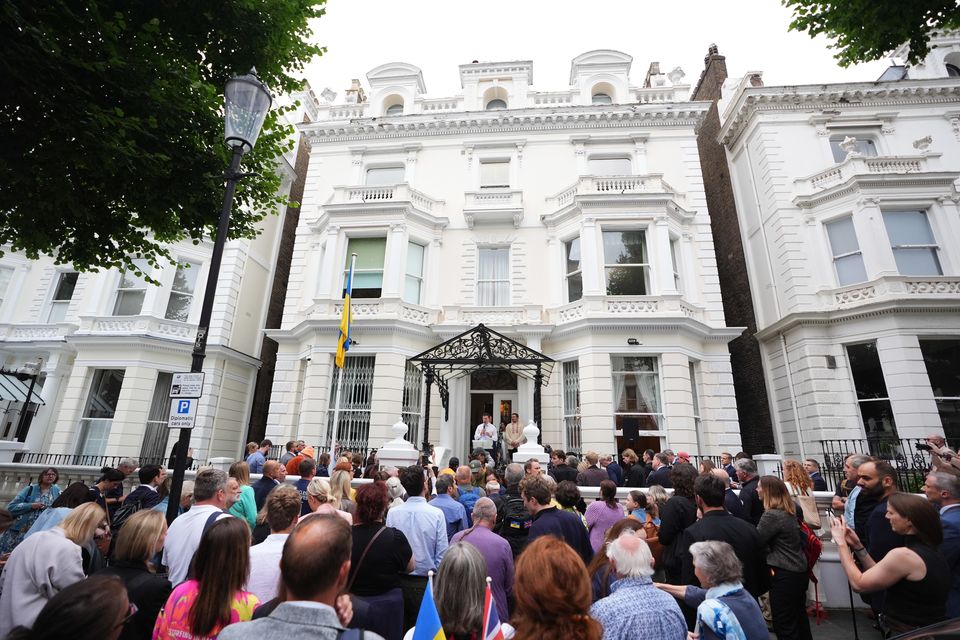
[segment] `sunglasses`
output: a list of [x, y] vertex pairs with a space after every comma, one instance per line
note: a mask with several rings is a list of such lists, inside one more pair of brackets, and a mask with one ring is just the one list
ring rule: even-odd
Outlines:
[[117, 624], [115, 628], [121, 628], [125, 626], [138, 611], [137, 605], [130, 603], [127, 615]]

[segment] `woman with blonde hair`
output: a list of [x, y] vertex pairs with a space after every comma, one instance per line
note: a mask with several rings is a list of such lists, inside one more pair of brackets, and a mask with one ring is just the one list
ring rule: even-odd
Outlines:
[[257, 514], [256, 501], [254, 491], [250, 484], [250, 479], [249, 464], [244, 461], [232, 463], [229, 469], [229, 476], [237, 480], [240, 486], [240, 499], [230, 507], [229, 513], [244, 520], [250, 525], [251, 529], [255, 528], [257, 523]]
[[152, 560], [163, 547], [167, 532], [167, 527], [164, 514], [151, 509], [139, 511], [128, 518], [117, 537], [113, 553], [111, 566], [96, 574], [116, 576], [125, 584], [129, 601], [136, 606], [136, 611], [127, 623], [119, 636], [119, 640], [136, 640], [150, 638], [157, 616], [170, 594], [172, 586], [166, 578], [154, 575], [156, 570]]
[[356, 512], [356, 504], [351, 498], [352, 493], [351, 483], [352, 477], [352, 473], [340, 468], [334, 471], [329, 480], [329, 484], [332, 498], [336, 501], [337, 508], [352, 514]]
[[314, 514], [336, 514], [341, 516], [352, 526], [353, 522], [353, 518], [352, 514], [344, 510], [338, 508], [342, 500], [335, 497], [330, 483], [326, 478], [314, 477], [309, 483], [306, 490], [307, 494], [307, 500], [311, 513], [302, 517], [308, 517]]
[[603, 633], [601, 625], [588, 614], [592, 601], [592, 593], [590, 579], [585, 566], [579, 555], [572, 547], [552, 536], [541, 536], [528, 545], [517, 561], [514, 586], [515, 606], [511, 621], [517, 638], [563, 638], [567, 640], [600, 640]]
[[812, 495], [813, 487], [813, 483], [806, 471], [802, 467], [801, 463], [795, 460], [789, 459], [783, 462], [783, 480], [791, 496], [805, 496]]
[[648, 488], [647, 495], [648, 500], [647, 505], [648, 514], [652, 517], [654, 523], [659, 527], [661, 523], [660, 518], [661, 510], [664, 504], [669, 500], [670, 496], [661, 485], [654, 485]]
[[2, 576], [0, 602], [0, 637], [5, 637], [14, 626], [32, 627], [39, 613], [49, 599], [68, 586], [84, 579], [82, 548], [91, 544], [97, 529], [106, 525], [106, 512], [100, 505], [91, 502], [78, 506], [56, 527], [35, 534], [26, 539], [11, 553]]

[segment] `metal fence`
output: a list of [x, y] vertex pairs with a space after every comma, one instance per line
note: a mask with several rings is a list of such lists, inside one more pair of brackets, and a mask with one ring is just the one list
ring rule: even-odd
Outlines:
[[819, 444], [822, 452], [821, 471], [831, 491], [846, 478], [842, 467], [847, 457], [854, 454], [862, 454], [889, 462], [895, 470], [897, 486], [901, 491], [919, 493], [931, 464], [929, 452], [917, 449], [916, 444], [925, 444], [924, 439], [901, 439], [889, 437], [877, 437], [862, 439], [820, 440]]
[[[101, 468], [106, 467], [117, 468], [122, 460], [127, 459], [127, 456], [103, 456], [75, 454], [29, 453], [19, 452], [14, 455], [14, 463], [48, 465], [53, 467], [66, 466], [84, 466]], [[170, 461], [166, 458], [131, 458], [138, 461], [138, 467], [149, 464], [153, 464], [166, 467]], [[194, 460], [191, 465], [186, 468], [195, 470], [202, 465], [202, 461]]]

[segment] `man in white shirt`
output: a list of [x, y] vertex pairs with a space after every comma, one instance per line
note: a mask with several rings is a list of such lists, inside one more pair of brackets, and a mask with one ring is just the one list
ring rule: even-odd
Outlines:
[[194, 480], [194, 497], [195, 503], [190, 510], [176, 518], [169, 528], [163, 551], [163, 564], [168, 568], [170, 584], [176, 585], [186, 580], [191, 562], [203, 534], [214, 522], [223, 517], [233, 517], [223, 511], [228, 507], [228, 477], [225, 471], [210, 468], [199, 472]]
[[482, 422], [476, 427], [474, 435], [474, 440], [491, 440], [492, 444], [490, 448], [485, 449], [496, 462], [495, 452], [497, 447], [498, 437], [498, 429], [492, 422], [492, 416], [488, 413], [482, 414]]
[[297, 524], [300, 512], [301, 500], [298, 490], [290, 485], [281, 485], [269, 494], [266, 501], [267, 519], [271, 533], [263, 542], [250, 548], [250, 572], [246, 589], [252, 592], [264, 603], [277, 597], [277, 589], [280, 578], [280, 561], [285, 543], [289, 534]]

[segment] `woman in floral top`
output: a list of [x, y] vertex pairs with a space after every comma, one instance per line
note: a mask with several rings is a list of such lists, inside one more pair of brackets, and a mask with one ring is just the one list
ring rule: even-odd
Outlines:
[[248, 577], [249, 565], [250, 530], [245, 521], [238, 518], [223, 518], [214, 523], [202, 536], [194, 561], [190, 578], [174, 588], [156, 622], [153, 633], [153, 640], [204, 640], [217, 637], [221, 630], [229, 624], [251, 620], [255, 608], [261, 603], [255, 595], [242, 589]]

